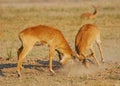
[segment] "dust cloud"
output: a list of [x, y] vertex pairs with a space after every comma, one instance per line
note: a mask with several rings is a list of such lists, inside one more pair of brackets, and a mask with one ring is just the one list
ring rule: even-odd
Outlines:
[[104, 70], [110, 66], [111, 65], [107, 62], [103, 63], [100, 63], [100, 65], [95, 64], [97, 63], [92, 63], [88, 61], [87, 62], [88, 66], [89, 65], [87, 69], [84, 65], [83, 65], [81, 61], [74, 61], [76, 62], [71, 62], [65, 65], [61, 70], [61, 72], [62, 72], [68, 76], [69, 77], [88, 77], [90, 75], [95, 75], [93, 74], [98, 73]]

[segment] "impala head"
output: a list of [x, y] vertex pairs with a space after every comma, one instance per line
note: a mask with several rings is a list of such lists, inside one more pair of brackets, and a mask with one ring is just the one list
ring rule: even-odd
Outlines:
[[74, 54], [68, 55], [63, 56], [63, 57], [60, 61], [61, 64], [63, 65], [69, 62], [71, 62], [72, 63], [75, 59], [76, 58], [78, 57], [77, 53], [72, 53]]
[[80, 54], [78, 57], [78, 58], [80, 61], [84, 59], [84, 57]]

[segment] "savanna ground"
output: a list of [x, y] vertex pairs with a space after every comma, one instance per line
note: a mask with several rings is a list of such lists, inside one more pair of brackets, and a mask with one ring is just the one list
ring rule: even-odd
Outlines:
[[[119, 6], [120, 0], [52, 0], [0, 0], [0, 86], [120, 86], [120, 10], [120, 4]], [[72, 49], [74, 50], [74, 42], [75, 36], [81, 26], [82, 25], [86, 23], [91, 23], [97, 25], [101, 31], [101, 35], [103, 51], [105, 60], [104, 64], [101, 63], [99, 67], [95, 64], [88, 63], [91, 65], [90, 66], [87, 70], [78, 60], [76, 63], [71, 64], [69, 63], [62, 67], [60, 66], [57, 54], [56, 52], [53, 61], [53, 67], [56, 73], [56, 75], [52, 76], [48, 68], [49, 60], [48, 56], [49, 54], [49, 50], [47, 46], [35, 46], [32, 50], [27, 56], [24, 60], [23, 64], [24, 68], [22, 71], [22, 78], [20, 79], [17, 78], [16, 70], [17, 62], [17, 50], [21, 45], [20, 40], [19, 42], [18, 36], [19, 32], [28, 27], [34, 26], [39, 24], [51, 26], [57, 28], [62, 31], [62, 32]], [[98, 14], [96, 18], [95, 19], [85, 20], [81, 19], [80, 16], [83, 12], [93, 12], [93, 10], [92, 5], [96, 5], [98, 8]], [[99, 52], [96, 45], [95, 47], [97, 58], [100, 60]], [[93, 60], [92, 57], [91, 60]]]

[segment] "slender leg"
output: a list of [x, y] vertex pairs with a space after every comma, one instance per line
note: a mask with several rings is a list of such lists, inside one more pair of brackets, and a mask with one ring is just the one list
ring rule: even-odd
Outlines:
[[97, 59], [93, 48], [90, 48], [90, 49], [93, 54], [93, 56], [97, 64], [99, 65], [99, 63]]
[[[22, 46], [18, 49], [17, 53], [18, 59], [19, 61], [19, 56], [23, 49], [23, 46]], [[20, 70], [21, 69], [23, 68], [21, 64]]]
[[104, 60], [102, 50], [101, 43], [96, 42], [98, 43], [96, 44], [98, 45], [101, 57], [101, 62], [105, 63], [104, 62]]
[[18, 59], [19, 61], [19, 56], [23, 49], [23, 46], [22, 46], [18, 49], [17, 53]]
[[51, 71], [54, 75], [55, 73], [52, 68], [52, 59], [54, 55], [54, 51], [55, 51], [54, 47], [50, 46], [49, 55], [50, 60], [49, 63], [49, 67], [50, 73]]
[[19, 58], [17, 66], [17, 70], [18, 76], [19, 78], [21, 76], [20, 69], [21, 71], [22, 62], [25, 57], [30, 50], [31, 50], [33, 46], [26, 46], [24, 47], [23, 48], [23, 49], [19, 55], [19, 57], [17, 58]]

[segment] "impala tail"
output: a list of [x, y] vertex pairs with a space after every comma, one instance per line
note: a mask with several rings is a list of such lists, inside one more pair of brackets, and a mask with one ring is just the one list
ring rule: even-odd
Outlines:
[[98, 12], [97, 9], [97, 7], [93, 5], [94, 10], [93, 15], [96, 16]]

